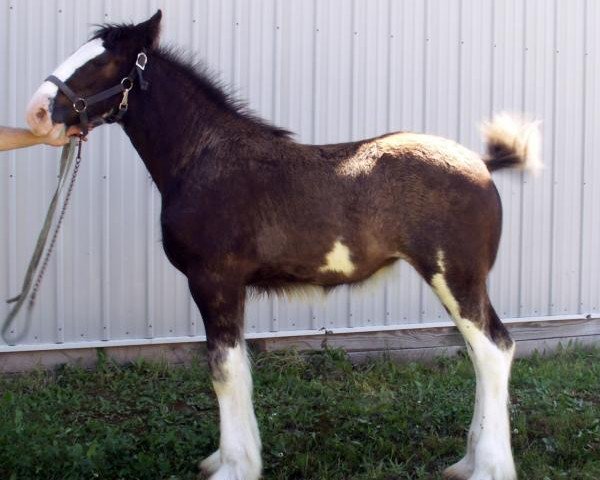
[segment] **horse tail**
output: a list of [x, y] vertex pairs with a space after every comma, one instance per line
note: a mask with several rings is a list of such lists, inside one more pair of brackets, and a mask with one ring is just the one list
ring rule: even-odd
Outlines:
[[518, 168], [535, 172], [539, 171], [543, 167], [540, 157], [541, 136], [538, 121], [529, 122], [522, 119], [505, 113], [495, 115], [491, 122], [485, 122], [482, 126], [482, 131], [487, 147], [487, 154], [483, 157], [487, 167], [490, 172], [506, 168]]

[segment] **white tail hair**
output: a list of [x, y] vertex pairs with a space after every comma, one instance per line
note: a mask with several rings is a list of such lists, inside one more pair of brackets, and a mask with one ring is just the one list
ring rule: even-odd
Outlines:
[[527, 121], [523, 117], [506, 113], [501, 113], [494, 116], [492, 122], [484, 122], [481, 127], [482, 133], [487, 145], [487, 155], [484, 160], [490, 171], [514, 167], [538, 173], [543, 167], [540, 155], [541, 146], [540, 121]]

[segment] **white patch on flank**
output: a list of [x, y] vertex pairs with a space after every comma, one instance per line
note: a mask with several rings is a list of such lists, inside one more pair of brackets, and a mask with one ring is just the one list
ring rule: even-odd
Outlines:
[[223, 378], [219, 380], [214, 380], [213, 385], [218, 399], [220, 415], [220, 449], [201, 463], [201, 468], [211, 475], [210, 480], [257, 480], [261, 475], [260, 436], [252, 404], [252, 382], [250, 365], [244, 344], [228, 349], [224, 352], [224, 360], [221, 366]]
[[439, 250], [437, 260], [440, 273], [435, 274], [432, 278], [431, 283], [439, 298], [449, 311], [457, 326], [467, 343], [469, 354], [473, 362], [477, 381], [475, 409], [469, 433], [467, 453], [462, 460], [448, 469], [446, 473], [455, 473], [473, 480], [515, 480], [516, 474], [510, 444], [510, 432], [508, 412], [508, 384], [514, 347], [508, 351], [501, 350], [469, 319], [462, 318], [459, 304], [453, 295], [445, 279], [444, 252]]
[[[76, 70], [91, 60], [105, 52], [102, 39], [94, 39], [84, 44], [74, 53], [63, 62], [60, 66], [56, 68], [52, 74], [64, 82], [70, 78]], [[45, 81], [36, 92], [34, 98], [40, 95], [44, 95], [48, 98], [53, 98], [58, 91], [57, 86], [50, 82]]]
[[336, 240], [331, 251], [325, 256], [325, 265], [319, 268], [319, 271], [324, 272], [339, 272], [350, 276], [354, 271], [355, 267], [350, 258], [350, 251], [348, 247], [343, 244], [340, 240]]

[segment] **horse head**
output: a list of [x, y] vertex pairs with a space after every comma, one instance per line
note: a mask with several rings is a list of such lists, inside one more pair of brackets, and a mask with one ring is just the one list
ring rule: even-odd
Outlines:
[[105, 25], [99, 28], [88, 42], [83, 45], [60, 65], [40, 86], [30, 100], [26, 113], [27, 122], [32, 132], [37, 135], [45, 135], [57, 125], [61, 125], [86, 132], [88, 123], [95, 126], [120, 119], [118, 112], [126, 110], [129, 90], [136, 87], [145, 87], [141, 73], [145, 67], [145, 52], [150, 52], [158, 46], [162, 13], [159, 9], [150, 19], [135, 25]]

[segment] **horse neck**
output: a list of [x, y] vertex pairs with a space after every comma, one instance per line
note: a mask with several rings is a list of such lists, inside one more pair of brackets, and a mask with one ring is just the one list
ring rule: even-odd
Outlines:
[[219, 106], [213, 103], [194, 83], [193, 79], [169, 60], [158, 54], [149, 54], [149, 66], [144, 76], [149, 83], [149, 89], [143, 92], [137, 88], [132, 91], [129, 110], [123, 121], [123, 128], [141, 157], [160, 192], [163, 193], [174, 176], [179, 164], [203, 149], [202, 142], [208, 140], [208, 131], [214, 138], [216, 119], [229, 113], [220, 111]]

